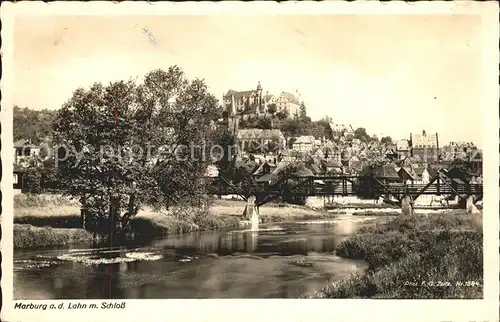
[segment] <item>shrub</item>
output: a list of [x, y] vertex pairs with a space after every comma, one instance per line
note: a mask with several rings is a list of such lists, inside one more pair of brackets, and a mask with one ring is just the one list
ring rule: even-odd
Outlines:
[[38, 247], [57, 245], [67, 244], [84, 241], [92, 240], [93, 236], [89, 233], [82, 229], [64, 229], [48, 227], [36, 227], [29, 225], [14, 224], [13, 244], [15, 248]]

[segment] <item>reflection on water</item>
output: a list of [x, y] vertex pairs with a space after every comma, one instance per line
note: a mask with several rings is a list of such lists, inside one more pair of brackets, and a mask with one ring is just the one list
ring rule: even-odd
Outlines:
[[14, 268], [14, 297], [18, 299], [131, 298], [292, 298], [314, 290], [331, 281], [343, 278], [357, 269], [364, 267], [364, 263], [342, 259], [334, 255], [335, 247], [347, 236], [360, 227], [366, 218], [346, 216], [341, 216], [329, 222], [281, 223], [277, 225], [263, 226], [258, 230], [200, 232], [180, 235], [174, 235], [141, 245], [130, 245], [116, 250], [100, 245], [72, 245], [70, 249], [16, 250]]

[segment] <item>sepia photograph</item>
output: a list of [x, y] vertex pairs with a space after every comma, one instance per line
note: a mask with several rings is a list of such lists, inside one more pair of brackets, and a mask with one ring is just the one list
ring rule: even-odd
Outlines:
[[[58, 309], [125, 309], [125, 300], [215, 299], [485, 299], [485, 218], [498, 222], [498, 208], [487, 208], [485, 200], [498, 204], [498, 194], [485, 188], [485, 183], [499, 178], [489, 176], [483, 162], [488, 153], [498, 155], [485, 136], [488, 118], [497, 118], [498, 107], [486, 100], [485, 68], [498, 69], [498, 62], [485, 64], [485, 52], [496, 50], [485, 46], [485, 15], [464, 13], [402, 14], [349, 12], [281, 13], [266, 14], [265, 8], [256, 14], [226, 13], [142, 14], [129, 9], [127, 14], [32, 14], [13, 17], [9, 101], [2, 101], [2, 169], [12, 182], [2, 179], [2, 195], [12, 201], [12, 214], [3, 206], [2, 220], [12, 222], [12, 312]], [[51, 306], [38, 300], [62, 300]], [[103, 300], [95, 305], [75, 300]]]

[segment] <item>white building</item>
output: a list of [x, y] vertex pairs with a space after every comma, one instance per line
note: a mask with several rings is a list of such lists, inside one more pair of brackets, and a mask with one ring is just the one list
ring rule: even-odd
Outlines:
[[278, 112], [288, 112], [289, 116], [291, 116], [298, 115], [300, 108], [300, 104], [296, 96], [290, 93], [286, 92], [282, 92], [276, 99], [275, 102], [277, 109]]
[[300, 136], [293, 144], [293, 150], [300, 152], [309, 152], [313, 150], [314, 146], [315, 140], [314, 136]]

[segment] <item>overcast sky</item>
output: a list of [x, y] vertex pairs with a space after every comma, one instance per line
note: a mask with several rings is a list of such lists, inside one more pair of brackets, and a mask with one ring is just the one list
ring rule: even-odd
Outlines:
[[389, 135], [396, 139], [409, 137], [409, 132], [439, 132], [441, 141], [459, 140], [481, 142], [481, 121], [471, 122], [471, 116], [478, 113], [481, 94], [481, 22], [479, 16], [452, 15], [446, 16], [358, 15], [296, 16], [225, 16], [91, 17], [87, 16], [18, 18], [15, 25], [15, 85], [14, 104], [35, 109], [58, 109], [71, 95], [73, 90], [81, 86], [86, 87], [97, 81], [107, 82], [143, 75], [152, 69], [163, 68], [176, 64], [185, 70], [189, 78], [204, 78], [212, 93], [219, 98], [229, 89], [240, 90], [254, 89], [259, 80], [264, 89], [274, 93], [299, 91], [311, 117], [316, 120], [328, 114], [338, 123], [365, 127], [369, 133]]

